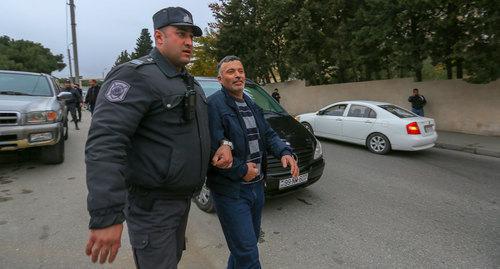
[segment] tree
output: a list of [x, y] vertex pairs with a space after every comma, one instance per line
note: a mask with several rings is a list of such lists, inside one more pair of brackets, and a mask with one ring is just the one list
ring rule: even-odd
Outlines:
[[467, 2], [464, 9], [463, 18], [466, 29], [464, 38], [460, 41], [464, 43], [464, 68], [467, 72], [468, 77], [467, 81], [475, 83], [485, 83], [496, 80], [500, 77], [500, 39], [499, 41], [500, 31], [498, 25], [500, 25], [500, 2], [493, 0], [476, 0]]
[[217, 66], [217, 60], [215, 52], [214, 44], [216, 40], [216, 37], [214, 32], [208, 29], [208, 33], [204, 36], [197, 38], [193, 51], [193, 63], [188, 65], [188, 69], [191, 74], [195, 76], [201, 76], [212, 77], [217, 75], [216, 64]]
[[149, 54], [153, 47], [152, 46], [153, 43], [151, 39], [151, 36], [147, 28], [145, 28], [141, 30], [141, 34], [137, 40], [135, 50], [130, 54], [131, 59], [136, 59]]
[[241, 58], [245, 66], [246, 72], [248, 77], [259, 82], [270, 82], [271, 78], [275, 81], [279, 81], [275, 74], [278, 73], [281, 80], [288, 79], [290, 72], [289, 73], [283, 47], [285, 40], [280, 29], [283, 25], [287, 17], [279, 13], [288, 11], [282, 7], [286, 7], [286, 3], [282, 1], [258, 0], [220, 0], [219, 3], [211, 3], [210, 7], [216, 19], [216, 23], [212, 25], [213, 29], [216, 34], [216, 42], [214, 43], [216, 59], [220, 59], [227, 55], [236, 55]]
[[12, 39], [7, 36], [2, 36], [0, 39], [0, 69], [22, 71], [46, 73], [49, 74], [56, 70], [61, 71], [66, 66], [63, 62], [63, 54], [55, 55], [51, 53], [50, 49], [43, 47], [40, 43], [24, 40], [16, 40]]
[[244, 62], [248, 77], [261, 82], [286, 80], [290, 77], [304, 79], [310, 84], [340, 83], [375, 79], [414, 76], [416, 81], [422, 81], [425, 66], [425, 75], [435, 78], [441, 76], [444, 66], [448, 79], [453, 77], [452, 70], [456, 69], [456, 77], [472, 82], [488, 82], [500, 77], [500, 26], [500, 2], [493, 0], [353, 0], [349, 1], [341, 0], [220, 0], [210, 5], [217, 22], [213, 24], [214, 34], [213, 50], [217, 60], [230, 53], [239, 56]]
[[131, 58], [127, 50], [123, 50], [117, 58], [115, 62], [114, 67], [127, 62], [131, 60]]

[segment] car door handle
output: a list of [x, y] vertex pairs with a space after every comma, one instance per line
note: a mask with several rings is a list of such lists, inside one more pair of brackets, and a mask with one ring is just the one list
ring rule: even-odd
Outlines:
[[336, 119], [336, 121], [342, 121], [342, 119]]
[[374, 123], [370, 121], [369, 121], [365, 121], [365, 123]]

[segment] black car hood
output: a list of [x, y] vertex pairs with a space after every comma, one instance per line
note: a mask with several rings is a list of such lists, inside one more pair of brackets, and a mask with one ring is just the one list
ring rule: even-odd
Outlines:
[[283, 139], [290, 143], [292, 149], [310, 149], [314, 150], [315, 146], [315, 139], [309, 131], [292, 117], [288, 115], [280, 115], [282, 116], [274, 115], [266, 115], [266, 119], [275, 132]]

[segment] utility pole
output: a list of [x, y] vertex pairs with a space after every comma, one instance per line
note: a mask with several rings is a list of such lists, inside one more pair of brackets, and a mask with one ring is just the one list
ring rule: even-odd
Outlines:
[[72, 39], [73, 49], [73, 56], [75, 71], [75, 83], [80, 83], [79, 78], [80, 80], [79, 71], [79, 66], [77, 48], [76, 26], [75, 17], [75, 9], [74, 0], [69, 0], [70, 11], [71, 19]]
[[71, 56], [69, 47], [69, 45], [67, 49], [68, 57], [68, 63], [70, 71], [70, 81], [72, 77], [73, 77], [72, 66]]

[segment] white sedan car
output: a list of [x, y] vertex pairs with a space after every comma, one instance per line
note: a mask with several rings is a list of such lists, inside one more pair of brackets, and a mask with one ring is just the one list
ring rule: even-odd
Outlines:
[[379, 154], [384, 154], [388, 152], [392, 149], [397, 150], [416, 151], [430, 148], [434, 146], [438, 136], [435, 130], [435, 123], [434, 119], [419, 116], [405, 109], [389, 103], [370, 101], [346, 101], [332, 104], [323, 108], [317, 112], [298, 115], [296, 119], [315, 135], [321, 137], [344, 141], [367, 146], [370, 151]]

